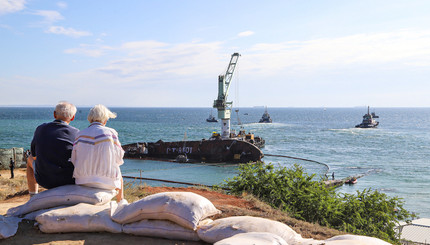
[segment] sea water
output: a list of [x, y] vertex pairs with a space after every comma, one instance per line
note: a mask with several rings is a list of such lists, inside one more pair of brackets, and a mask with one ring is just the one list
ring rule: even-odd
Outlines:
[[[251, 132], [265, 139], [266, 145], [263, 149], [263, 154], [288, 156], [314, 160], [328, 165], [329, 169], [323, 164], [280, 157], [265, 156], [263, 160], [279, 166], [290, 167], [297, 162], [310, 174], [316, 174], [316, 180], [327, 173], [330, 178], [333, 172], [336, 179], [358, 175], [365, 175], [354, 185], [346, 185], [338, 189], [339, 192], [350, 193], [369, 188], [383, 192], [390, 196], [396, 196], [404, 199], [406, 210], [418, 213], [420, 217], [430, 217], [430, 108], [374, 108], [380, 123], [377, 129], [362, 129], [353, 127], [361, 122], [362, 117], [367, 111], [367, 107], [347, 108], [267, 108], [274, 123], [268, 124], [257, 123], [266, 109], [259, 108], [240, 108], [237, 113], [233, 110], [231, 124], [232, 129], [238, 130], [242, 127], [247, 132]], [[119, 115], [106, 125], [117, 130], [122, 144], [141, 142], [194, 140], [207, 139], [214, 131], [219, 132], [221, 127], [220, 123], [209, 123], [205, 120], [211, 113], [216, 114], [216, 110], [209, 108], [110, 108]], [[217, 185], [237, 174], [237, 165], [227, 164], [189, 164], [155, 161], [147, 161], [126, 159], [121, 168], [123, 175], [209, 185]], [[28, 150], [35, 129], [39, 124], [53, 120], [53, 108], [45, 107], [0, 107], [0, 148], [23, 147]], [[78, 108], [76, 119], [70, 124], [80, 129], [89, 126], [86, 117], [90, 108]], [[157, 181], [135, 180], [135, 182], [151, 185], [179, 186], [179, 185]], [[243, 124], [238, 126], [238, 117]]]

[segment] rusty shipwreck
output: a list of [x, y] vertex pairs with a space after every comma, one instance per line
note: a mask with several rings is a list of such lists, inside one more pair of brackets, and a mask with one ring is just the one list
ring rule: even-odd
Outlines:
[[144, 159], [149, 159], [168, 160], [180, 162], [224, 163], [243, 163], [259, 161], [263, 158], [264, 155], [260, 148], [255, 144], [264, 145], [260, 138], [252, 138], [255, 141], [250, 141], [253, 135], [248, 134], [249, 140], [239, 137], [223, 139], [216, 134], [207, 140], [166, 142], [160, 140], [156, 142], [141, 142], [123, 145], [125, 152], [125, 158]]

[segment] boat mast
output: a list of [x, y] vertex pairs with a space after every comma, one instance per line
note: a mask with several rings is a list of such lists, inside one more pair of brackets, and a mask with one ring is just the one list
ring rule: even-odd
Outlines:
[[216, 100], [214, 100], [213, 108], [216, 108], [218, 111], [218, 118], [222, 120], [221, 133], [221, 137], [224, 139], [230, 137], [230, 129], [231, 107], [233, 102], [227, 102], [227, 98], [231, 81], [238, 59], [240, 55], [239, 53], [234, 53], [231, 57], [230, 62], [226, 71], [225, 75], [219, 75], [218, 80], [218, 96]]

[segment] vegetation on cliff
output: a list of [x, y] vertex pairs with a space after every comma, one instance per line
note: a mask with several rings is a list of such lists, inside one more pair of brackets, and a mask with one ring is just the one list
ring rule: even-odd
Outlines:
[[301, 166], [295, 165], [290, 169], [283, 167], [275, 167], [270, 163], [259, 162], [255, 164], [242, 164], [239, 168], [239, 174], [235, 177], [226, 181], [222, 186], [230, 189], [233, 194], [249, 193], [266, 202], [273, 207], [278, 208], [288, 213], [295, 218], [333, 228], [349, 233], [377, 237], [390, 242], [399, 243], [394, 229], [400, 221], [410, 218], [411, 214], [403, 208], [404, 201], [396, 197], [389, 197], [385, 194], [372, 189], [366, 189], [355, 194], [338, 194], [333, 187], [327, 187], [320, 181], [314, 180], [315, 175], [307, 175]]

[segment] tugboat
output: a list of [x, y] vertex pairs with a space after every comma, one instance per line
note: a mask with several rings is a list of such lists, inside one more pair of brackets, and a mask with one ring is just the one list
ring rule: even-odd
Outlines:
[[211, 113], [207, 119], [205, 120], [208, 122], [218, 122], [218, 120], [212, 115], [212, 111]]
[[376, 118], [380, 118], [374, 112], [370, 113], [370, 108], [368, 105], [368, 113], [363, 116], [363, 120], [362, 123], [355, 126], [357, 128], [376, 128], [379, 124], [379, 122], [373, 119]]
[[265, 114], [263, 114], [261, 119], [260, 119], [259, 123], [272, 123], [272, 119], [270, 117], [269, 113], [267, 111], [267, 106], [264, 113]]

